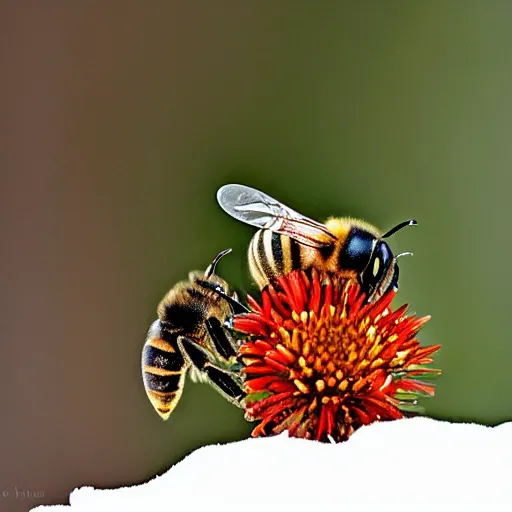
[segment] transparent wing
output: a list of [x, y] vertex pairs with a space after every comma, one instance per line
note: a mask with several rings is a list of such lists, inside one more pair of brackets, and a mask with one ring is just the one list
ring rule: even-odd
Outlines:
[[235, 184], [229, 184], [220, 188], [217, 193], [217, 199], [220, 205], [229, 215], [242, 222], [263, 229], [267, 229], [290, 237], [305, 245], [316, 248], [321, 248], [332, 244], [337, 239], [324, 225], [306, 217], [260, 191], [243, 185]]

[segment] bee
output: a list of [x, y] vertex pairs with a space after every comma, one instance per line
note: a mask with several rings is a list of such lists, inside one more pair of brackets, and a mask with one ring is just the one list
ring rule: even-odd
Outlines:
[[142, 353], [142, 375], [147, 396], [158, 413], [164, 420], [168, 419], [178, 403], [182, 393], [186, 376], [190, 371], [194, 379], [209, 383], [228, 400], [238, 405], [245, 395], [241, 388], [241, 383], [236, 371], [236, 344], [225, 328], [229, 326], [233, 315], [238, 312], [247, 312], [246, 308], [238, 302], [235, 292], [231, 294], [227, 283], [215, 274], [215, 269], [219, 260], [232, 249], [228, 249], [219, 253], [204, 272], [196, 271], [190, 272], [188, 281], [179, 282], [164, 296], [157, 309], [158, 319], [150, 326]]
[[220, 205], [229, 215], [242, 222], [260, 228], [251, 240], [248, 251], [249, 267], [252, 277], [260, 289], [293, 270], [315, 268], [319, 270], [337, 274], [348, 279], [357, 279], [369, 303], [373, 302], [388, 291], [397, 289], [399, 273], [397, 262], [398, 257], [412, 253], [404, 253], [394, 256], [385, 239], [406, 226], [418, 224], [413, 220], [404, 221], [382, 235], [376, 227], [361, 220], [345, 217], [341, 218], [331, 217], [323, 224], [304, 216], [262, 192], [244, 185], [230, 184], [220, 188], [217, 193], [217, 199]]

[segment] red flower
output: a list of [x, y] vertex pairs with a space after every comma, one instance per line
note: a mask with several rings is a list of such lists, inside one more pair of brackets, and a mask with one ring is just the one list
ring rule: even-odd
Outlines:
[[294, 271], [262, 290], [261, 305], [248, 296], [252, 312], [237, 316], [234, 321], [234, 329], [249, 336], [240, 348], [245, 390], [248, 394], [245, 403], [246, 419], [261, 420], [252, 433], [254, 437], [288, 431], [290, 436], [337, 442], [346, 440], [355, 429], [378, 420], [393, 420], [422, 410], [417, 403], [418, 396], [433, 396], [435, 386], [423, 380], [439, 375], [440, 371], [421, 366], [432, 362], [431, 356], [440, 346], [421, 347], [415, 337], [422, 325], [429, 319], [406, 315], [407, 305], [392, 312], [390, 304], [395, 294], [391, 291], [371, 305], [366, 303], [357, 283], [326, 274], [313, 271]]

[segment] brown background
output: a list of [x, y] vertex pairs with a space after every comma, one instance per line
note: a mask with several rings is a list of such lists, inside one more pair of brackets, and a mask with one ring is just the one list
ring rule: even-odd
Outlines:
[[[235, 248], [218, 270], [236, 286], [249, 287], [243, 255], [252, 231], [223, 215], [214, 201], [216, 188], [233, 180], [258, 187], [319, 220], [331, 214], [361, 216], [385, 229], [413, 215], [421, 226], [403, 232], [391, 242], [396, 251], [413, 250], [416, 257], [402, 261], [400, 302], [410, 301], [418, 313], [434, 315], [422, 336], [423, 342], [444, 344], [436, 364], [444, 369], [436, 398], [426, 404], [431, 416], [494, 423], [512, 418], [509, 323], [511, 187], [511, 5], [505, 2], [351, 2], [261, 1], [111, 2], [36, 2], [3, 0], [0, 4], [1, 70], [0, 204], [2, 232], [0, 354], [0, 510], [27, 510], [31, 504], [66, 502], [69, 491], [80, 484], [110, 487], [144, 481], [202, 444], [244, 438], [250, 430], [239, 413], [206, 386], [188, 384], [182, 401], [169, 422], [162, 423], [146, 399], [140, 377], [139, 359], [142, 343], [160, 297], [192, 268], [204, 268], [221, 248]], [[16, 498], [16, 491], [44, 492], [43, 499]]]

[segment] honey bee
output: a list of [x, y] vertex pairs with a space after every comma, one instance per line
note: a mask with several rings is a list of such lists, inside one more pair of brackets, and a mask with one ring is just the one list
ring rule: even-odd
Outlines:
[[363, 221], [346, 217], [341, 218], [331, 217], [323, 224], [302, 215], [262, 192], [244, 185], [230, 184], [220, 188], [217, 193], [217, 199], [220, 205], [229, 215], [242, 222], [260, 228], [251, 240], [248, 252], [249, 266], [252, 277], [260, 289], [293, 270], [313, 268], [337, 274], [348, 279], [357, 279], [369, 303], [373, 302], [389, 290], [398, 288], [399, 271], [397, 261], [399, 257], [409, 253], [404, 253], [394, 256], [389, 246], [384, 240], [405, 226], [418, 224], [413, 220], [404, 221], [382, 235], [376, 227]]
[[238, 405], [245, 395], [241, 388], [241, 382], [236, 370], [236, 345], [225, 327], [229, 327], [233, 314], [248, 311], [238, 300], [235, 293], [231, 294], [227, 283], [215, 274], [215, 268], [219, 260], [232, 249], [227, 249], [217, 255], [205, 272], [195, 271], [189, 273], [189, 281], [178, 282], [163, 298], [157, 309], [158, 319], [150, 326], [142, 353], [142, 376], [147, 396], [158, 413], [164, 420], [168, 419], [181, 397], [186, 376], [190, 369], [193, 379], [209, 383], [228, 400]]

